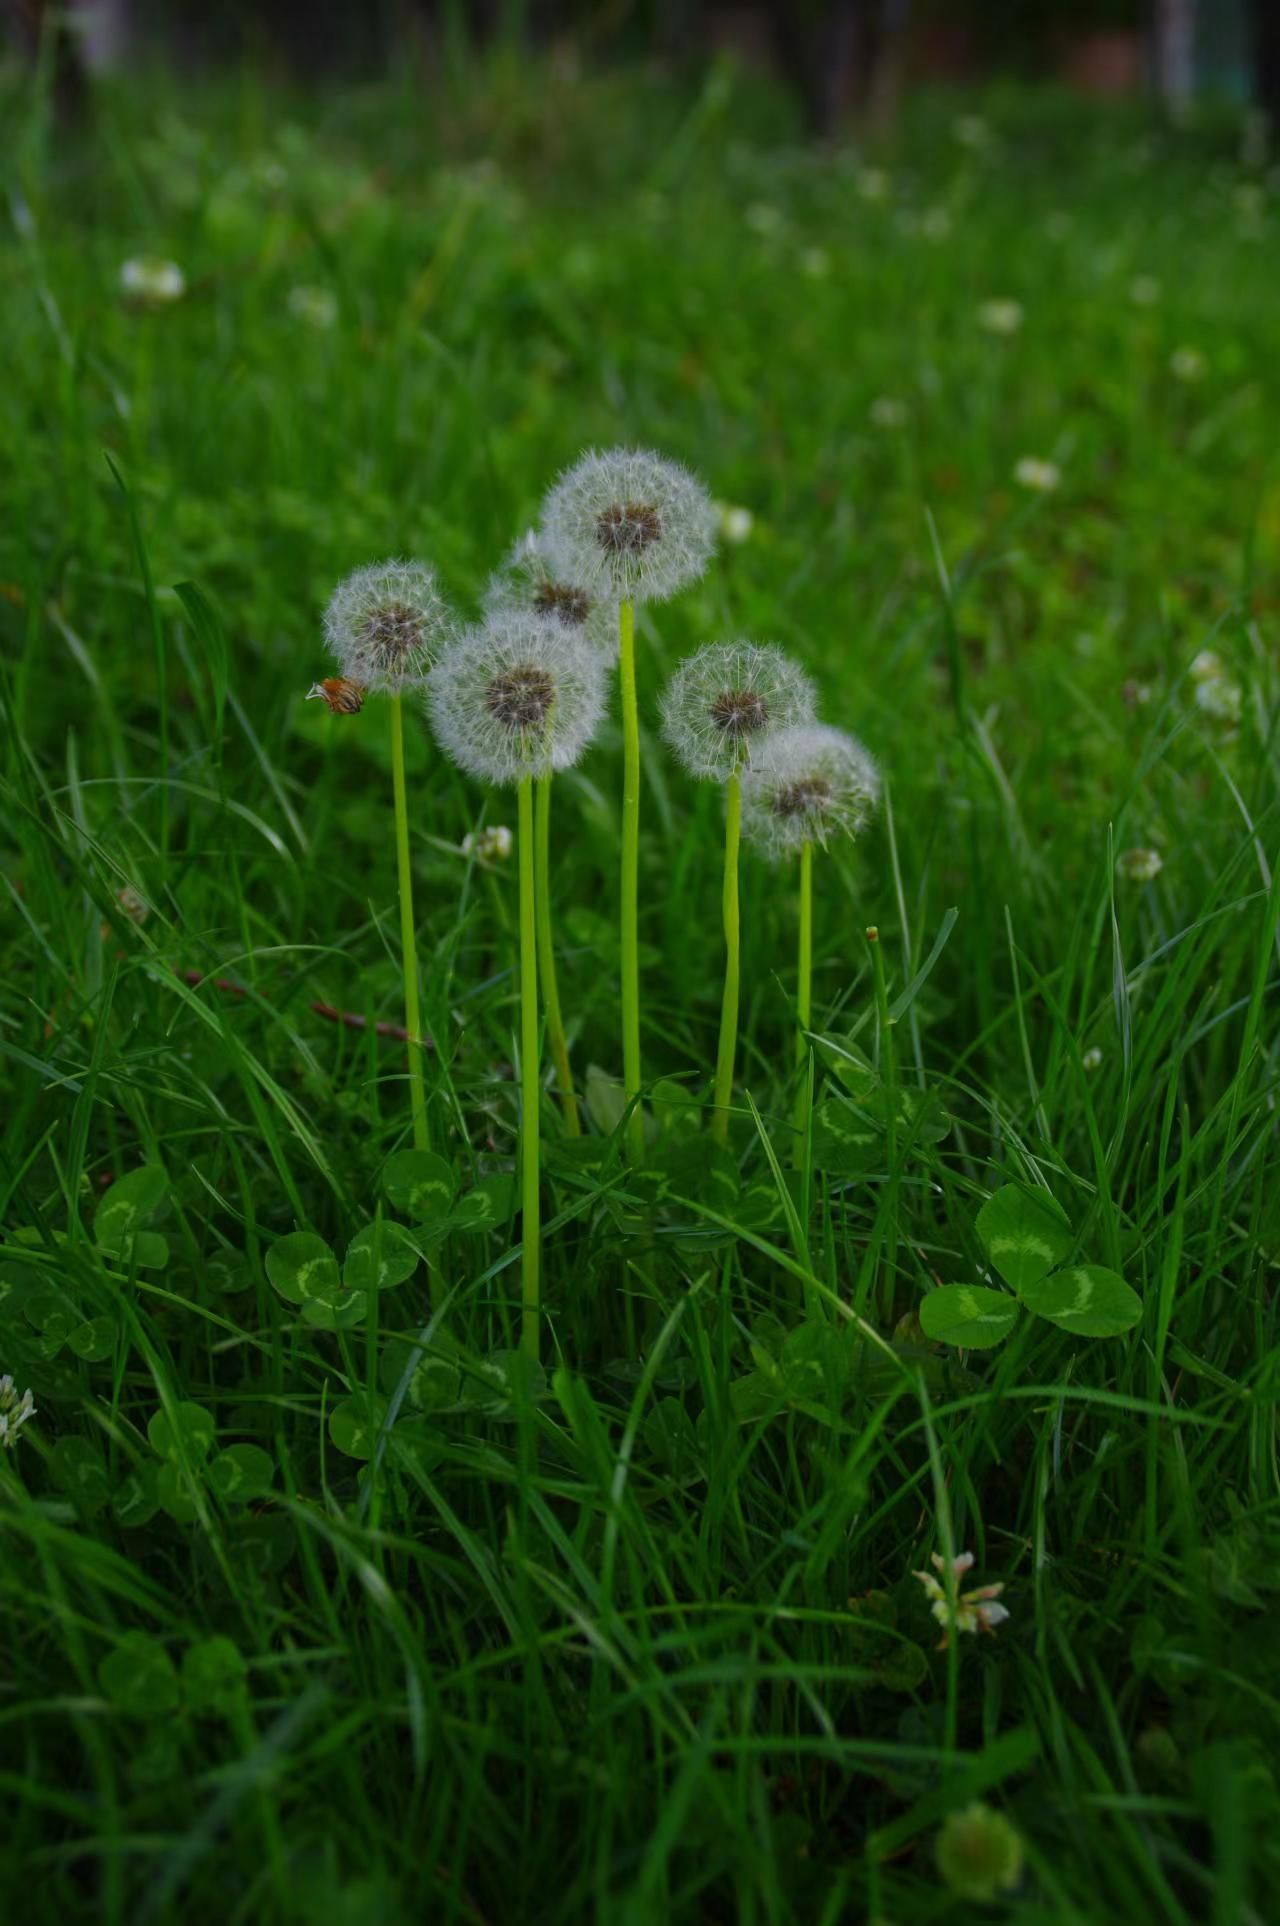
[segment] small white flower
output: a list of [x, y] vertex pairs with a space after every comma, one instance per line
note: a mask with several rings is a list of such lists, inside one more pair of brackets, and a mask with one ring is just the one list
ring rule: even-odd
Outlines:
[[868, 412], [869, 418], [873, 425], [886, 429], [895, 429], [904, 425], [907, 419], [907, 409], [904, 403], [892, 396], [879, 396], [871, 402]]
[[1191, 662], [1189, 672], [1192, 679], [1197, 682], [1204, 682], [1220, 676], [1224, 673], [1224, 665], [1220, 657], [1211, 650], [1205, 649], [1198, 652]]
[[803, 274], [812, 279], [825, 279], [830, 273], [830, 256], [824, 248], [814, 246], [804, 249], [800, 256], [800, 267]]
[[1023, 307], [1018, 301], [1007, 298], [997, 298], [984, 301], [978, 308], [978, 319], [981, 326], [987, 331], [998, 336], [1011, 337], [1020, 330], [1024, 317]]
[[1028, 456], [1020, 459], [1015, 466], [1014, 477], [1021, 486], [1031, 491], [1045, 493], [1051, 492], [1059, 486], [1061, 478], [1060, 470], [1053, 462], [1035, 457]]
[[946, 1649], [952, 1633], [991, 1633], [1010, 1616], [1007, 1609], [997, 1602], [1004, 1588], [1002, 1583], [978, 1587], [966, 1592], [959, 1591], [959, 1580], [973, 1567], [974, 1555], [966, 1551], [953, 1559], [948, 1572], [947, 1560], [939, 1553], [931, 1554], [931, 1561], [936, 1573], [943, 1574], [942, 1581], [931, 1572], [913, 1571], [931, 1601], [931, 1613], [944, 1630], [938, 1649]]
[[700, 481], [682, 466], [646, 450], [621, 448], [602, 452], [590, 451], [556, 481], [544, 504], [543, 532], [549, 557], [565, 579], [616, 599], [664, 600], [703, 574], [713, 551], [716, 528], [715, 508]]
[[890, 179], [886, 172], [877, 168], [866, 168], [860, 170], [856, 177], [856, 188], [861, 198], [870, 203], [880, 203], [887, 199], [890, 189]]
[[1161, 297], [1161, 285], [1153, 276], [1141, 274], [1132, 278], [1129, 285], [1130, 300], [1136, 305], [1147, 307], [1156, 305]]
[[688, 772], [698, 778], [724, 781], [744, 767], [774, 733], [814, 718], [814, 690], [807, 673], [777, 646], [740, 642], [706, 645], [684, 661], [670, 680], [662, 700], [663, 735]]
[[36, 1413], [32, 1392], [29, 1388], [19, 1397], [12, 1376], [6, 1375], [0, 1378], [0, 1448], [11, 1449], [15, 1447], [20, 1430]]
[[331, 330], [337, 321], [338, 308], [337, 300], [332, 290], [320, 286], [298, 285], [290, 290], [287, 303], [289, 311], [296, 318], [319, 331]]
[[606, 706], [606, 662], [601, 652], [555, 620], [515, 611], [489, 616], [485, 623], [468, 630], [445, 650], [426, 682], [430, 719], [443, 749], [468, 773], [490, 783], [512, 783], [573, 766], [598, 728]]
[[1215, 676], [1199, 682], [1195, 690], [1194, 701], [1198, 710], [1213, 721], [1233, 725], [1239, 722], [1242, 713], [1243, 693], [1240, 685], [1225, 676]]
[[754, 518], [751, 510], [744, 506], [717, 502], [715, 506], [717, 511], [721, 536], [730, 545], [740, 545], [750, 538], [754, 525]]
[[133, 300], [158, 305], [168, 304], [181, 299], [186, 290], [185, 276], [177, 263], [157, 257], [144, 256], [127, 259], [121, 267], [120, 280], [122, 291]]
[[513, 834], [510, 828], [504, 825], [491, 825], [478, 832], [470, 832], [463, 837], [460, 850], [466, 856], [480, 862], [505, 861], [511, 856], [513, 845]]
[[433, 570], [425, 564], [393, 560], [359, 569], [342, 581], [331, 597], [324, 618], [326, 640], [341, 669], [342, 678], [364, 689], [398, 692], [422, 679], [451, 635], [451, 620]]
[[1207, 365], [1203, 354], [1194, 347], [1180, 347], [1171, 354], [1169, 365], [1171, 373], [1178, 379], [1185, 382], [1193, 382], [1198, 380], [1204, 375]]
[[1099, 1046], [1093, 1045], [1082, 1054], [1082, 1066], [1086, 1072], [1093, 1073], [1100, 1067], [1103, 1061], [1103, 1052]]
[[1147, 884], [1154, 880], [1163, 869], [1163, 861], [1158, 851], [1151, 848], [1135, 847], [1121, 853], [1116, 863], [1117, 871], [1123, 879]]

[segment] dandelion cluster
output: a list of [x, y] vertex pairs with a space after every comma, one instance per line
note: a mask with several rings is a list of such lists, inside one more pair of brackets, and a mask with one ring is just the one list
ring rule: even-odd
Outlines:
[[324, 616], [326, 640], [339, 665], [342, 680], [364, 689], [399, 693], [419, 682], [435, 661], [451, 634], [451, 618], [433, 570], [425, 564], [392, 560], [359, 569], [344, 580], [334, 592]]
[[825, 846], [833, 835], [855, 836], [865, 825], [878, 799], [880, 786], [877, 769], [869, 753], [854, 737], [828, 725], [808, 721], [785, 729], [768, 739], [745, 773], [743, 789], [743, 833], [771, 860], [781, 860], [813, 842]]
[[12, 1375], [0, 1376], [0, 1449], [12, 1449], [16, 1444], [21, 1428], [35, 1415], [36, 1409], [30, 1387], [19, 1397]]
[[713, 550], [717, 521], [714, 505], [699, 481], [680, 465], [642, 449], [587, 453], [561, 477], [546, 499], [543, 522], [546, 552], [556, 570], [569, 580], [615, 600], [664, 600], [702, 574]]
[[725, 780], [749, 763], [773, 734], [814, 717], [814, 691], [808, 675], [777, 646], [737, 642], [707, 645], [686, 660], [671, 679], [662, 702], [663, 733], [671, 749], [690, 774], [703, 779]]
[[616, 600], [601, 586], [589, 586], [557, 566], [545, 533], [530, 528], [515, 545], [502, 568], [491, 576], [484, 598], [485, 613], [499, 618], [515, 611], [553, 620], [568, 630], [578, 632], [591, 645], [613, 654], [617, 646]]
[[573, 766], [600, 724], [606, 705], [604, 661], [578, 634], [554, 620], [512, 610], [468, 630], [445, 651], [426, 682], [427, 703], [434, 730], [443, 748], [464, 771], [486, 781], [505, 785]]

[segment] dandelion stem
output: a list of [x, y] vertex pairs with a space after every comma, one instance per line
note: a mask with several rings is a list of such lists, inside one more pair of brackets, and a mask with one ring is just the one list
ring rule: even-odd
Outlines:
[[631, 1109], [627, 1132], [632, 1163], [644, 1162], [644, 1124], [640, 1101], [642, 1072], [641, 1063], [638, 937], [638, 883], [640, 784], [640, 739], [635, 669], [634, 608], [629, 600], [619, 603], [620, 684], [624, 750], [624, 776], [622, 821], [620, 942], [621, 960], [621, 996], [624, 1090]]
[[534, 808], [532, 777], [525, 777], [518, 784], [518, 841], [521, 1009], [521, 1098], [520, 1121], [522, 1189], [522, 1350], [534, 1363], [538, 1360], [540, 1331], [539, 1065]]
[[810, 1093], [807, 1072], [810, 1055], [810, 1047], [807, 1034], [811, 1026], [812, 1004], [812, 891], [813, 845], [810, 840], [801, 844], [799, 862], [799, 910], [796, 1057], [800, 1078], [796, 1099], [794, 1117], [796, 1132], [793, 1159], [797, 1168], [802, 1164]]
[[726, 786], [726, 821], [723, 889], [723, 919], [726, 950], [724, 983], [714, 1093], [714, 1110], [711, 1129], [714, 1140], [722, 1145], [727, 1143], [732, 1094], [739, 1004], [740, 917], [739, 912], [739, 854], [741, 819], [741, 777], [736, 771], [728, 779]]
[[391, 746], [400, 912], [405, 1016], [408, 1039], [407, 1055], [414, 1148], [425, 1151], [430, 1147], [422, 1057], [423, 1048], [420, 1015], [419, 990], [405, 776], [402, 701], [397, 693], [389, 697]]
[[547, 1042], [555, 1069], [567, 1135], [580, 1136], [580, 1123], [567, 1042], [560, 1003], [552, 931], [549, 854], [553, 772], [548, 770], [539, 777], [535, 797], [535, 903], [537, 934], [537, 957], [546, 1014]]

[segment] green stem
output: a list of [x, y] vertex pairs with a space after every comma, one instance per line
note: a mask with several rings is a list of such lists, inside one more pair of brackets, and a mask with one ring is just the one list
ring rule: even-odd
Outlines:
[[872, 953], [879, 1047], [879, 1069], [885, 1104], [888, 1187], [887, 1235], [885, 1265], [884, 1312], [886, 1319], [891, 1316], [896, 1268], [896, 1202], [898, 1183], [896, 1140], [897, 1134], [897, 1070], [891, 1018], [888, 1003], [883, 951], [877, 927], [867, 928], [866, 937]]
[[727, 1144], [738, 1026], [740, 965], [739, 856], [741, 818], [741, 778], [735, 771], [726, 784], [726, 821], [723, 890], [722, 900], [726, 958], [711, 1131], [714, 1140], [721, 1145]]
[[629, 1151], [634, 1165], [644, 1162], [644, 1124], [640, 1101], [642, 1070], [641, 1066], [638, 919], [639, 820], [641, 771], [639, 722], [635, 672], [634, 609], [629, 600], [619, 604], [619, 658], [624, 754], [622, 825], [620, 936], [621, 962], [621, 1000], [624, 1088], [631, 1111], [628, 1124]]
[[567, 1135], [574, 1137], [581, 1135], [581, 1127], [560, 1003], [552, 932], [549, 851], [553, 772], [549, 770], [539, 777], [535, 798], [535, 902], [537, 933], [537, 957], [546, 1014], [547, 1041], [555, 1069]]
[[792, 1157], [797, 1168], [803, 1161], [810, 1092], [807, 1071], [811, 1056], [807, 1033], [811, 1027], [812, 1003], [812, 891], [813, 845], [807, 841], [800, 848], [797, 1006], [798, 1030], [796, 1045], [796, 1060], [800, 1076], [795, 1105], [794, 1119], [796, 1135]]
[[528, 776], [518, 784], [518, 833], [521, 1029], [521, 1099], [520, 1122], [522, 1190], [522, 1349], [533, 1362], [538, 1360], [540, 1333], [539, 1101], [540, 1097], [533, 782]]
[[391, 747], [400, 910], [405, 1022], [409, 1037], [407, 1055], [414, 1148], [426, 1151], [430, 1146], [423, 1065], [419, 991], [405, 777], [402, 702], [398, 693], [389, 698]]

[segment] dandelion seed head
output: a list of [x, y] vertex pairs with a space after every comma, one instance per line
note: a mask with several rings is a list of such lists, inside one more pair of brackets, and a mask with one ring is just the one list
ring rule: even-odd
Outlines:
[[597, 729], [605, 711], [607, 666], [600, 651], [591, 647], [577, 630], [531, 612], [511, 610], [490, 614], [484, 623], [467, 630], [446, 648], [426, 681], [428, 710], [440, 745], [469, 775], [504, 785], [570, 767], [578, 760]]
[[547, 559], [556, 572], [605, 599], [662, 600], [702, 575], [713, 550], [717, 523], [716, 509], [701, 483], [680, 465], [644, 450], [619, 449], [603, 452], [589, 451], [559, 479], [545, 500], [543, 528]]
[[485, 613], [499, 617], [519, 612], [557, 621], [564, 628], [580, 633], [585, 641], [612, 656], [617, 648], [616, 599], [605, 585], [590, 586], [558, 567], [543, 532], [530, 529], [515, 545], [502, 568], [491, 577], [484, 598]]
[[830, 726], [808, 721], [781, 730], [764, 744], [745, 775], [743, 790], [743, 833], [771, 861], [783, 861], [810, 843], [826, 844], [835, 836], [855, 837], [866, 824], [879, 797], [880, 779], [873, 759], [856, 737]]
[[808, 675], [777, 646], [737, 642], [707, 645], [682, 663], [669, 683], [662, 702], [663, 734], [679, 760], [696, 777], [723, 781], [750, 763], [776, 732], [813, 719], [815, 694]]
[[342, 679], [366, 689], [398, 692], [422, 679], [450, 638], [452, 622], [433, 569], [421, 563], [390, 561], [359, 569], [339, 584], [330, 601], [324, 617], [326, 640], [339, 665]]

